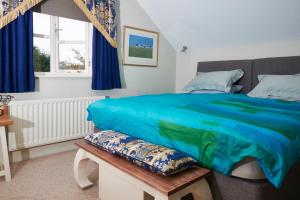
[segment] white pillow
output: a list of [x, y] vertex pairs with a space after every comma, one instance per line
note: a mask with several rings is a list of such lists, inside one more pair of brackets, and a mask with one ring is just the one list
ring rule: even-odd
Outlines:
[[241, 85], [233, 85], [231, 88], [230, 93], [236, 93], [240, 92], [243, 88], [243, 86]]
[[206, 72], [207, 73], [202, 72], [198, 73], [197, 77], [195, 78], [185, 86], [183, 90], [187, 92], [190, 92], [194, 90], [215, 90], [227, 92], [230, 92], [232, 85], [242, 77], [244, 73], [241, 69], [237, 69], [239, 70], [226, 71], [222, 71]]
[[[266, 74], [261, 74], [259, 75], [258, 76], [258, 81], [260, 82], [264, 77], [268, 76], [272, 76], [274, 75]], [[300, 74], [295, 74], [293, 75], [300, 76]]]
[[[214, 94], [223, 93], [227, 93], [223, 91], [213, 90], [195, 90], [188, 93], [195, 94]], [[241, 91], [243, 87], [242, 85], [233, 85], [231, 88], [230, 93], [237, 93]]]
[[193, 94], [217, 94], [226, 93], [224, 92], [223, 92], [215, 90], [194, 90], [188, 93]]
[[249, 93], [248, 92], [248, 96], [253, 97], [261, 98], [265, 98], [280, 99], [290, 101], [300, 101], [300, 76], [298, 75], [261, 75], [258, 77], [260, 81], [258, 85]]

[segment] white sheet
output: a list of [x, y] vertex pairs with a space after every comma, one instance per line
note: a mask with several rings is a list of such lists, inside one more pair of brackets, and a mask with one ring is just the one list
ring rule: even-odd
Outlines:
[[258, 162], [255, 159], [251, 158], [247, 158], [245, 159], [236, 165], [235, 169], [232, 171], [231, 175], [235, 177], [246, 179], [255, 180], [261, 180], [266, 179], [266, 178], [260, 167]]

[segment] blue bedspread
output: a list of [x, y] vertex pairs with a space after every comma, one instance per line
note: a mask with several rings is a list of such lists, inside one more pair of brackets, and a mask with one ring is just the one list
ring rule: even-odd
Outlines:
[[247, 157], [256, 158], [266, 176], [276, 187], [280, 187], [281, 183], [289, 169], [300, 159], [300, 103], [266, 99], [258, 99], [236, 94], [164, 94], [162, 95], [151, 95], [114, 99], [108, 99], [97, 101], [88, 107], [88, 120], [92, 120], [98, 129], [107, 130], [114, 130], [143, 139], [147, 141], [188, 153], [196, 159], [200, 165], [213, 169], [225, 175], [229, 175], [235, 164]]

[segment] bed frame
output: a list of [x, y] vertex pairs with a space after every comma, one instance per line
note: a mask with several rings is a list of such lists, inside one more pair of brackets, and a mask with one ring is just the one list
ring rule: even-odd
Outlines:
[[[212, 191], [214, 200], [286, 200], [284, 199], [295, 200], [300, 198], [299, 182], [300, 174], [300, 163], [298, 163], [289, 173], [285, 179], [281, 188], [279, 189], [274, 188], [267, 180], [261, 180], [257, 181], [225, 176], [215, 172], [214, 171], [213, 175], [207, 178]], [[300, 56], [295, 56], [293, 57], [288, 57], [266, 58], [251, 60], [240, 60], [222, 61], [200, 62], [198, 64], [197, 72], [221, 71], [225, 70], [242, 69], [245, 73], [244, 77], [238, 83], [244, 86], [242, 93], [246, 93], [253, 89], [258, 84], [257, 74], [293, 74], [300, 73]]]

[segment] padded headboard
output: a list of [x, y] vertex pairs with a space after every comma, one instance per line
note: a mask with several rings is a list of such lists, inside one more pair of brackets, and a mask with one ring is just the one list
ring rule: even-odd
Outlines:
[[257, 85], [258, 81], [257, 75], [262, 74], [275, 74], [282, 75], [295, 74], [300, 73], [300, 56], [295, 56], [293, 57], [286, 57], [266, 58], [253, 60], [253, 74], [252, 79], [253, 77], [252, 84], [252, 88], [253, 88]]
[[244, 75], [240, 81], [237, 83], [243, 85], [244, 87], [242, 91], [244, 93], [246, 93], [250, 91], [252, 86], [252, 61], [250, 60], [231, 60], [229, 61], [216, 61], [200, 62], [198, 63], [197, 72], [201, 72], [220, 71], [224, 71], [228, 70], [241, 69], [244, 71]]
[[257, 78], [259, 74], [275, 74], [282, 75], [295, 74], [300, 73], [300, 56], [295, 56], [291, 57], [285, 57], [265, 58], [250, 60], [240, 60], [218, 61], [198, 62], [197, 72], [223, 71], [227, 70], [242, 69], [245, 73], [242, 79], [237, 83], [245, 86], [241, 92], [246, 93], [252, 90], [256, 86], [258, 82], [258, 78]]

